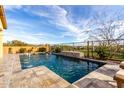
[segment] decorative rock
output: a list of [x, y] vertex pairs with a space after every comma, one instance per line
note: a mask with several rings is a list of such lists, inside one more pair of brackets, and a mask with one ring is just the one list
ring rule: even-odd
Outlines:
[[120, 68], [124, 69], [124, 61], [120, 63]]

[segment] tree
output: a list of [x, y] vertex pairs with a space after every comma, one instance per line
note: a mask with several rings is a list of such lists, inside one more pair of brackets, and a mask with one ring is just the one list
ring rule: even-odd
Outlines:
[[[124, 39], [124, 30], [123, 25], [124, 27], [124, 22], [122, 18], [121, 17], [121, 13], [119, 11], [115, 12], [109, 13], [105, 11], [103, 12], [99, 12], [94, 15], [92, 19], [93, 19], [92, 24], [93, 29], [90, 32], [89, 30], [89, 35], [90, 39], [94, 40], [99, 41], [100, 46], [105, 45], [108, 49], [108, 53], [109, 51], [110, 53], [112, 50], [113, 54], [111, 53], [110, 58], [114, 55], [115, 52], [118, 52], [120, 50], [121, 46], [120, 39]], [[112, 15], [109, 15], [110, 14]]]
[[55, 47], [54, 52], [56, 53], [60, 53], [62, 51], [60, 47], [56, 46], [58, 47]]
[[26, 43], [18, 40], [12, 40], [14, 41], [9, 41], [6, 43], [4, 43], [4, 45], [13, 46], [25, 46], [30, 45]]
[[123, 22], [120, 16], [121, 14], [118, 12], [113, 12], [110, 16], [109, 13], [105, 12], [97, 12], [99, 13], [95, 13], [97, 14], [93, 16], [93, 19], [92, 26], [95, 28], [89, 32], [90, 34], [90, 38], [92, 39], [99, 40], [97, 41], [102, 40], [106, 40], [108, 44], [111, 44], [110, 40], [117, 39], [119, 39], [124, 38], [124, 29], [122, 29], [122, 28], [124, 24], [124, 20]]
[[26, 48], [20, 48], [18, 52], [19, 53], [25, 53], [26, 52]]

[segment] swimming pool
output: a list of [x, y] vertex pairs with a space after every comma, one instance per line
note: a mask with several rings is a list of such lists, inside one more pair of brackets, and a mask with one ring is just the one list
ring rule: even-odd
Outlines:
[[54, 55], [38, 54], [34, 55], [29, 55], [31, 56], [24, 55], [20, 55], [20, 60], [22, 69], [25, 69], [34, 67], [41, 66], [43, 65], [47, 67], [54, 72], [69, 82], [72, 83], [76, 81], [90, 72], [102, 66], [103, 64], [104, 66], [104, 63], [100, 63], [88, 61], [85, 61], [73, 58], [66, 57]]

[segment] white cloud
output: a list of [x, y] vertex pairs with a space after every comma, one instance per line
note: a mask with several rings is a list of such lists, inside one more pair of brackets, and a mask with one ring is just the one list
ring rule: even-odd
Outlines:
[[18, 10], [22, 8], [24, 6], [18, 5], [6, 5], [4, 6], [5, 10], [8, 10], [14, 12], [16, 10]]
[[[4, 42], [14, 40], [19, 40], [29, 43], [34, 44], [38, 44], [45, 43], [43, 44], [47, 43], [51, 43], [52, 44], [57, 42], [53, 41], [53, 39], [57, 39], [59, 37], [51, 33], [41, 32], [36, 32], [35, 29], [36, 28], [34, 24], [33, 23], [25, 22], [14, 19], [10, 19], [8, 20], [7, 20], [9, 25], [8, 29], [4, 32]], [[60, 36], [59, 38], [61, 38]]]
[[[33, 15], [37, 16], [44, 17], [48, 18], [48, 22], [51, 24], [53, 24], [58, 27], [57, 28], [61, 29], [62, 28], [66, 29], [66, 31], [62, 33], [59, 37], [60, 38], [64, 38], [66, 36], [70, 36], [76, 39], [74, 40], [77, 41], [83, 41], [83, 40], [88, 38], [88, 34], [87, 36], [84, 32], [89, 30], [89, 28], [87, 26], [87, 20], [81, 20], [76, 24], [70, 21], [71, 20], [67, 17], [68, 13], [65, 9], [59, 6], [42, 6], [42, 7], [40, 6], [5, 6], [5, 10], [6, 9], [13, 12], [14, 11], [18, 9], [18, 10], [21, 9], [27, 13], [31, 15], [33, 14]], [[21, 22], [21, 20], [11, 19], [9, 19], [7, 20], [9, 24], [14, 25], [11, 29], [14, 30], [23, 32], [22, 31], [27, 29], [29, 28], [32, 28], [32, 24], [29, 23], [29, 24], [25, 22]], [[51, 33], [49, 34], [44, 33], [38, 34], [37, 32], [37, 35], [32, 35], [32, 37], [37, 36], [38, 39], [38, 36], [41, 36], [45, 38], [48, 38], [48, 35], [50, 35], [49, 38], [51, 35], [51, 38], [57, 38], [57, 36]], [[46, 10], [43, 10], [43, 7], [47, 8]]]
[[39, 39], [38, 41], [38, 38], [32, 37], [33, 36], [28, 33], [23, 34], [25, 33], [22, 34], [21, 32], [15, 33], [5, 32], [4, 39], [5, 41], [6, 39], [11, 41], [12, 40], [20, 40], [25, 42], [26, 41], [28, 43], [38, 43]]
[[62, 37], [67, 36], [71, 36], [75, 38], [77, 42], [78, 41], [82, 41], [87, 38], [88, 38], [88, 37], [85, 32], [90, 30], [88, 26], [87, 27], [87, 22], [88, 24], [89, 20], [81, 20], [77, 23], [79, 24], [75, 24], [69, 21], [69, 18], [67, 17], [68, 13], [65, 9], [59, 6], [46, 6], [49, 10], [50, 11], [45, 11], [45, 12], [39, 9], [37, 10], [39, 11], [35, 11], [33, 12], [32, 10], [32, 13], [38, 16], [42, 16], [46, 17], [50, 19], [49, 22], [49, 23], [53, 24], [57, 26], [59, 26], [66, 29], [66, 32], [62, 34]]
[[[19, 20], [13, 19], [12, 18], [7, 20], [9, 27], [8, 25], [8, 29], [4, 32], [4, 42], [14, 40], [20, 40], [25, 42], [34, 44], [47, 43], [51, 43], [53, 42], [49, 40], [49, 41], [46, 40], [50, 37], [54, 37], [54, 36], [48, 33], [43, 32], [39, 32], [41, 33], [35, 31], [35, 27], [36, 29], [35, 25], [32, 24], [34, 23], [24, 22]], [[32, 31], [34, 28], [34, 32]]]
[[[20, 20], [12, 19], [8, 19], [8, 23], [14, 25], [14, 26], [9, 28], [12, 28], [8, 30], [12, 30], [8, 32], [10, 33], [6, 32], [5, 33], [5, 40], [19, 39], [20, 40], [26, 41], [30, 43], [45, 43], [45, 42], [49, 43], [53, 43], [57, 42], [52, 40], [55, 39], [59, 38], [59, 39], [69, 36], [67, 37], [71, 37], [75, 38], [75, 41], [83, 41], [87, 39], [89, 37], [87, 33], [88, 32], [92, 29], [90, 23], [92, 22], [91, 20], [92, 18], [78, 20], [76, 23], [73, 23], [73, 22], [70, 16], [69, 16], [70, 14], [73, 15], [73, 13], [68, 13], [68, 11], [60, 6], [5, 6], [5, 9], [12, 11], [18, 10], [21, 9], [27, 13], [34, 16], [43, 17], [47, 18], [49, 23], [52, 24], [54, 24], [54, 26], [60, 29], [64, 29], [65, 31], [66, 32], [61, 32], [59, 36], [57, 36], [53, 33], [47, 33], [43, 32], [35, 33], [37, 32], [31, 33], [29, 33], [29, 29], [34, 28], [35, 28], [35, 24], [34, 26], [33, 23], [23, 22]], [[94, 8], [94, 9], [96, 12], [98, 8]], [[38, 20], [41, 22], [42, 22], [42, 20]], [[24, 32], [27, 30], [28, 30], [28, 32]], [[123, 30], [122, 27], [121, 29]], [[110, 17], [109, 15], [108, 17]]]
[[23, 32], [19, 31], [13, 30], [15, 31], [5, 31], [4, 34], [4, 42], [14, 40], [18, 40], [33, 44], [38, 44], [45, 43], [43, 44], [48, 43], [56, 43], [49, 39], [48, 41], [49, 36], [50, 37], [53, 37], [49, 34], [46, 34], [42, 33], [44, 34], [38, 33], [34, 34], [27, 32], [21, 31]]

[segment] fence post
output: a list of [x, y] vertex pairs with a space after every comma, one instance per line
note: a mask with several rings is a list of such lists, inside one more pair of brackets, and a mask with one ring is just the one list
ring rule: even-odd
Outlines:
[[94, 44], [92, 40], [92, 58], [94, 58], [93, 51], [94, 53]]
[[89, 41], [87, 41], [87, 57], [89, 57]]
[[74, 51], [74, 41], [73, 43], [73, 53]]
[[60, 48], [62, 52], [62, 45], [60, 43]]

